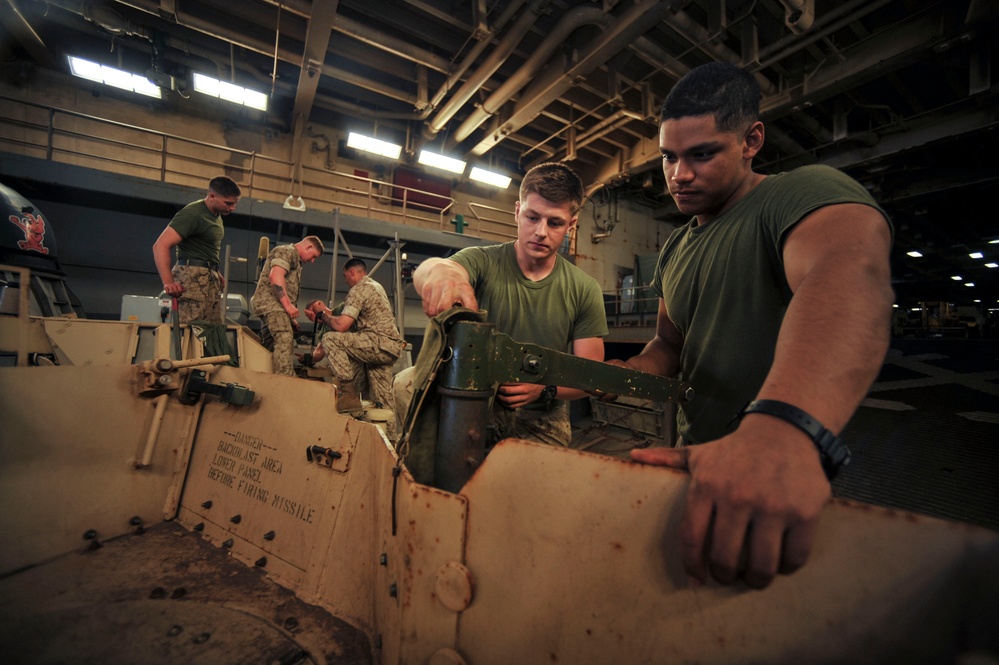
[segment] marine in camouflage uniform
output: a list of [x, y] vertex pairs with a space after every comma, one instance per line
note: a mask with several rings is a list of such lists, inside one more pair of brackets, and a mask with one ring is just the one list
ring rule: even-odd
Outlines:
[[293, 245], [282, 245], [275, 248], [269, 253], [261, 271], [255, 291], [250, 301], [252, 312], [262, 320], [260, 337], [264, 346], [272, 352], [273, 373], [288, 376], [294, 376], [294, 333], [298, 328], [297, 320], [299, 313], [296, 304], [300, 289], [303, 262], [312, 262], [325, 251], [321, 242], [317, 236], [309, 236]]
[[[393, 378], [392, 367], [404, 350], [406, 342], [398, 330], [386, 292], [380, 284], [367, 276], [365, 264], [359, 259], [352, 259], [345, 264], [344, 275], [350, 289], [344, 301], [342, 313], [335, 316], [329, 311], [320, 312], [319, 320], [331, 329], [323, 337], [313, 359], [326, 357], [333, 375], [340, 381], [351, 381], [360, 394], [380, 404], [382, 408], [393, 410], [392, 383]], [[394, 416], [387, 424], [387, 432], [391, 440], [395, 438]]]
[[[234, 209], [242, 192], [235, 182], [226, 176], [217, 176], [210, 181], [208, 193], [204, 199], [190, 203], [177, 213], [153, 245], [153, 257], [166, 294], [178, 299], [179, 322], [186, 323], [197, 320], [221, 324], [225, 322], [224, 309], [220, 300], [225, 281], [219, 271], [220, 246], [225, 232], [222, 217]], [[172, 267], [174, 248], [176, 252], [176, 262]]]

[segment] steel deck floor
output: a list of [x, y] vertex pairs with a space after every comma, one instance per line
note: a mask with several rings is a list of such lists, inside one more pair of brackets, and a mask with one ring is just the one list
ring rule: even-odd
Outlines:
[[999, 344], [994, 340], [893, 340], [891, 351], [875, 384], [842, 435], [854, 458], [833, 483], [835, 496], [951, 519], [999, 530]]
[[[999, 531], [999, 343], [995, 340], [895, 339], [875, 385], [841, 435], [853, 453], [852, 463], [843, 469], [833, 483], [833, 496], [974, 524]], [[582, 414], [574, 419], [574, 443], [597, 441], [589, 450], [626, 458], [628, 447], [643, 443], [644, 435], [621, 427], [594, 425], [591, 417]], [[626, 358], [638, 349], [613, 349]]]

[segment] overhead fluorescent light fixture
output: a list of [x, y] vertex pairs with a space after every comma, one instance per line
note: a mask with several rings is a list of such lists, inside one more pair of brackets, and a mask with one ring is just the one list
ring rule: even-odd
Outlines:
[[74, 56], [69, 56], [68, 58], [72, 74], [78, 77], [128, 91], [160, 99], [162, 95], [160, 88], [147, 79], [144, 75], [134, 74]]
[[984, 264], [986, 268], [999, 268], [999, 263], [991, 262]]
[[964, 286], [969, 287], [973, 287], [976, 285], [972, 282], [967, 282], [969, 283], [965, 283]]
[[963, 277], [962, 276], [954, 275], [950, 277], [952, 278], [951, 279], [955, 281], [962, 281], [963, 279]]
[[907, 255], [914, 258], [919, 258], [924, 257], [922, 253], [916, 250], [911, 251], [907, 252]]
[[969, 253], [969, 257], [973, 259], [982, 259], [984, 256], [982, 252], [971, 252], [973, 253]]
[[198, 73], [193, 74], [193, 86], [195, 91], [234, 103], [263, 111], [267, 111], [267, 96], [262, 93], [226, 82]]
[[394, 144], [351, 131], [348, 135], [347, 147], [356, 149], [375, 154], [381, 156], [396, 159], [400, 158], [402, 146]]
[[501, 189], [506, 189], [510, 184], [513, 178], [493, 172], [477, 167], [473, 167], [469, 175], [471, 179], [495, 186]]
[[463, 173], [466, 165], [466, 162], [424, 149], [420, 153], [418, 161], [421, 164], [459, 174]]

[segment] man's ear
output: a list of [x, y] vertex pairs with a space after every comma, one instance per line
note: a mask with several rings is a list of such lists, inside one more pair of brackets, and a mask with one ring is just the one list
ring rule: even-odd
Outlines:
[[750, 125], [745, 134], [744, 139], [743, 158], [751, 161], [762, 148], [765, 140], [765, 130], [762, 121], [756, 121]]

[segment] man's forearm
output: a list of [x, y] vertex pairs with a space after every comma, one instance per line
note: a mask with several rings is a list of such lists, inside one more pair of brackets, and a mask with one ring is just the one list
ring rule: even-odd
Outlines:
[[163, 285], [167, 285], [174, 282], [171, 270], [171, 265], [170, 248], [164, 247], [159, 243], [155, 243], [153, 247], [154, 262], [159, 276]]

